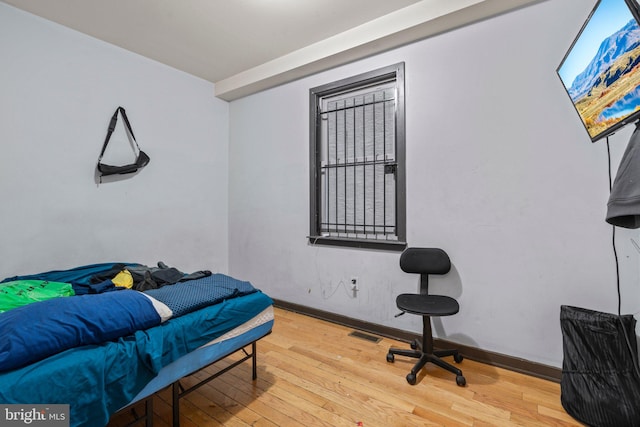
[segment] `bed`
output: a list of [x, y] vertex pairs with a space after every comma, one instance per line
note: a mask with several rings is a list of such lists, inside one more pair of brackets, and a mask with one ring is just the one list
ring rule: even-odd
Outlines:
[[[8, 278], [0, 282], [0, 292], [19, 281], [41, 281], [45, 285], [71, 283], [76, 295], [53, 297], [25, 304], [0, 312], [0, 404], [69, 404], [71, 426], [92, 426], [107, 425], [112, 414], [145, 400], [147, 412], [137, 420], [152, 426], [151, 396], [167, 387], [172, 387], [174, 427], [179, 425], [179, 399], [217, 376], [249, 359], [253, 365], [253, 379], [256, 379], [256, 342], [271, 332], [273, 321], [273, 301], [250, 283], [221, 274], [206, 272], [174, 275], [177, 281], [141, 290], [119, 288], [113, 275], [121, 269], [134, 271], [141, 264], [129, 263], [108, 263]], [[243, 357], [211, 377], [184, 391], [178, 380], [239, 351], [243, 352]], [[154, 271], [159, 275], [146, 275], [145, 287], [171, 275], [162, 268]]]

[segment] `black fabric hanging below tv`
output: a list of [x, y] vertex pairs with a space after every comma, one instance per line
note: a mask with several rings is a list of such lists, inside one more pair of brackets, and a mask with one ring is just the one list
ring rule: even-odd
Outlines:
[[640, 122], [637, 122], [636, 128], [631, 137], [620, 164], [612, 187], [607, 207], [606, 221], [610, 224], [620, 227], [632, 229], [640, 228]]

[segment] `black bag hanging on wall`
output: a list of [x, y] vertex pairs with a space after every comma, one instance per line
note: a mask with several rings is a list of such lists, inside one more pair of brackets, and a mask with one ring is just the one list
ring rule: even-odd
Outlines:
[[563, 365], [561, 381], [561, 402], [566, 412], [579, 421], [593, 427], [640, 427], [640, 378], [637, 359], [637, 342], [635, 330], [636, 320], [632, 315], [620, 316], [564, 305], [561, 308], [560, 320], [563, 337]]
[[[148, 155], [141, 150], [135, 138], [124, 108], [120, 106], [116, 110], [111, 119], [106, 137], [98, 160], [97, 167], [101, 177], [104, 176], [119, 174], [127, 174], [136, 172], [148, 164], [150, 159]], [[127, 129], [137, 148], [138, 152], [137, 157], [135, 162], [130, 164], [119, 166], [114, 166], [101, 163], [101, 161], [112, 134], [114, 132], [119, 112], [121, 114]]]

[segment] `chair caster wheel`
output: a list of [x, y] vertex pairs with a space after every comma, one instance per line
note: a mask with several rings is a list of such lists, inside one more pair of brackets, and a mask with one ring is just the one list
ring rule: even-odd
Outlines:
[[416, 379], [417, 379], [415, 374], [411, 373], [408, 373], [406, 377], [407, 382], [411, 385], [415, 385], [416, 383]]
[[454, 361], [457, 363], [461, 363], [463, 361], [463, 357], [462, 355], [457, 353], [457, 354], [454, 355]]
[[418, 344], [417, 340], [413, 340], [412, 342], [411, 340], [410, 347], [411, 349], [416, 350], [418, 348]]
[[464, 376], [460, 375], [459, 374], [456, 378], [456, 382], [458, 386], [464, 387], [466, 384], [466, 380]]
[[392, 363], [394, 362], [394, 354], [390, 353], [389, 352], [386, 356], [386, 358], [387, 362]]

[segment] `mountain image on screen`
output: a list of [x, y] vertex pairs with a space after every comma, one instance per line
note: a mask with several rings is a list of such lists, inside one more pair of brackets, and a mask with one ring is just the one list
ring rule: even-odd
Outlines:
[[618, 31], [602, 41], [596, 55], [582, 72], [578, 74], [568, 90], [569, 94], [585, 124], [590, 135], [594, 137], [631, 114], [640, 108], [640, 47], [640, 28], [633, 18]]

